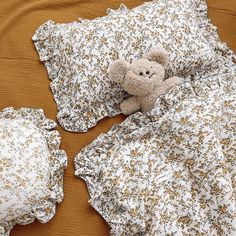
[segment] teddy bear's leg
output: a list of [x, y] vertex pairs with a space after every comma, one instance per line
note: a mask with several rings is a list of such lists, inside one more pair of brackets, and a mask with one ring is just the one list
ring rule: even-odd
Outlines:
[[128, 115], [129, 115], [141, 109], [138, 97], [134, 96], [133, 96], [128, 99], [122, 102], [120, 105], [121, 110], [123, 114]]

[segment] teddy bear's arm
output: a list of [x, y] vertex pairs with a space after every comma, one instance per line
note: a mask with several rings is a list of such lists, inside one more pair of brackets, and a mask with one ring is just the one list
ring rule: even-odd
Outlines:
[[129, 115], [141, 109], [140, 103], [138, 97], [134, 96], [133, 96], [129, 98], [128, 99], [123, 101], [120, 105], [121, 110], [123, 114], [128, 115]]
[[176, 76], [172, 76], [174, 77], [169, 78], [163, 82], [163, 85], [167, 87], [167, 89], [169, 89], [180, 84], [184, 81], [184, 79]]

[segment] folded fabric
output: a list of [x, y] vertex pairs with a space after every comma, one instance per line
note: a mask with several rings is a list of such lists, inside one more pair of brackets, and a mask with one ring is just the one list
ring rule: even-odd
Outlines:
[[0, 112], [0, 196], [0, 235], [5, 236], [9, 235], [11, 230], [15, 224], [28, 224], [37, 219], [44, 224], [54, 216], [56, 209], [56, 203], [62, 202], [63, 196], [63, 173], [67, 163], [67, 156], [63, 150], [59, 150], [60, 142], [60, 135], [55, 129], [56, 124], [54, 121], [47, 119], [41, 109], [36, 109], [24, 108], [16, 110], [12, 108], [7, 108]]
[[221, 48], [218, 52], [218, 58], [215, 66], [208, 70], [204, 70], [191, 77], [182, 85], [174, 88], [166, 94], [157, 99], [155, 107], [150, 113], [143, 114], [139, 112], [127, 118], [123, 123], [112, 128], [107, 134], [103, 134], [78, 154], [75, 159], [76, 175], [86, 180], [90, 196], [89, 202], [104, 218], [110, 226], [112, 235], [174, 235], [178, 236], [189, 235], [236, 235], [236, 148], [236, 66], [232, 61], [233, 53], [223, 43]]

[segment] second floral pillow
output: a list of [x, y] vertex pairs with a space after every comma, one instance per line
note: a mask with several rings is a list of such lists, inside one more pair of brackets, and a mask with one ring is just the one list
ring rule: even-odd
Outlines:
[[186, 76], [204, 68], [210, 65], [214, 60], [215, 55], [213, 49], [204, 36], [207, 33], [199, 26], [201, 21], [201, 14], [196, 0], [158, 0], [146, 3], [130, 11], [123, 5], [116, 11], [108, 9], [108, 16], [101, 17], [91, 20], [83, 20], [66, 24], [57, 24], [53, 21], [49, 21], [40, 26], [33, 37], [33, 41], [38, 52], [41, 60], [45, 63], [51, 83], [51, 88], [58, 107], [58, 113], [57, 117], [61, 125], [68, 131], [81, 132], [85, 132], [91, 127], [95, 126], [97, 121], [107, 116], [114, 116], [120, 113], [119, 104], [127, 95], [120, 86], [110, 81], [108, 74], [108, 68], [111, 62], [118, 59], [123, 59], [131, 61], [140, 58], [149, 51], [150, 48], [161, 44], [170, 54], [170, 60], [166, 68], [167, 76], [177, 75]]

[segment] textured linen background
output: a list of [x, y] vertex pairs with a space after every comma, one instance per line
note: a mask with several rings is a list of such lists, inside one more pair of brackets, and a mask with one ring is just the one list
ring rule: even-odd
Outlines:
[[[102, 0], [98, 1], [92, 0], [33, 0], [29, 1], [23, 0], [0, 0], [0, 109], [9, 106], [14, 106], [15, 108], [26, 107], [43, 108], [47, 117], [56, 120], [56, 106], [49, 88], [49, 82], [46, 71], [43, 64], [39, 62], [37, 53], [33, 45], [31, 38], [37, 27], [49, 19], [52, 19], [58, 22], [69, 22], [73, 21], [79, 17], [92, 19], [96, 17], [105, 15], [106, 8], [118, 8], [121, 2], [125, 4], [130, 8], [140, 5], [144, 1], [138, 0]], [[116, 118], [105, 119], [99, 122], [97, 126], [84, 134], [75, 134], [67, 132], [59, 128], [62, 138], [62, 148], [68, 153], [68, 167], [65, 178], [65, 199], [59, 206], [55, 217], [48, 224], [41, 224], [37, 222], [26, 226], [16, 226], [12, 231], [11, 236], [88, 236], [104, 236], [109, 234], [108, 227], [100, 215], [87, 203], [88, 197], [86, 186], [83, 181], [74, 176], [74, 171], [73, 160], [75, 155], [101, 133], [108, 131], [114, 123], [119, 123], [124, 119], [123, 115]], [[207, 0], [209, 8], [209, 15], [213, 22], [218, 28], [222, 40], [228, 43], [231, 48], [236, 51], [236, 0]]]

